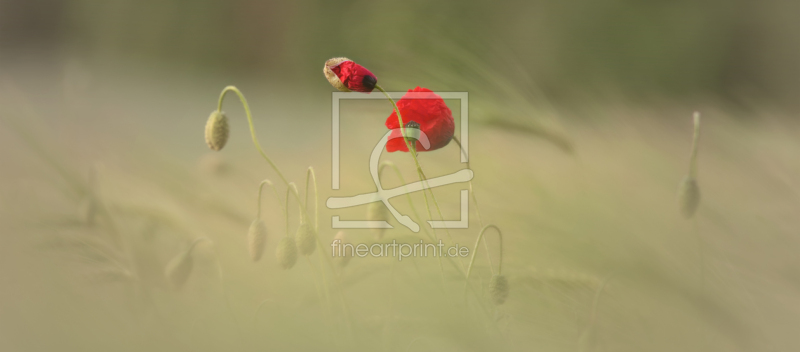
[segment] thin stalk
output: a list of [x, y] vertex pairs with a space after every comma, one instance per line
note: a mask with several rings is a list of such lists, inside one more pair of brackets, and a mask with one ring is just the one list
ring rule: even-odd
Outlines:
[[284, 205], [281, 201], [281, 198], [277, 190], [277, 189], [271, 181], [266, 179], [260, 183], [259, 188], [257, 200], [257, 214], [256, 219], [259, 220], [261, 213], [261, 200], [262, 192], [264, 185], [270, 186], [273, 190], [279, 205], [284, 213], [287, 211]]
[[503, 248], [503, 242], [502, 233], [500, 229], [495, 225], [489, 224], [482, 228], [475, 243], [472, 254], [467, 271], [466, 275], [465, 286], [465, 291], [469, 283], [469, 279], [471, 272], [477, 253], [477, 248], [487, 229], [491, 228], [495, 229], [498, 234], [499, 241], [500, 247], [500, 258], [498, 266], [498, 275], [502, 275]]
[[[405, 138], [406, 134], [403, 120], [400, 112], [395, 102], [383, 88], [376, 84], [376, 88], [379, 89], [390, 102], [397, 115], [402, 136], [407, 147], [414, 160], [420, 180], [425, 186], [423, 193], [429, 218], [433, 219], [433, 218], [425, 191], [426, 189], [430, 194], [441, 220], [444, 220], [441, 210], [431, 189], [428, 187], [427, 178], [424, 173], [418, 160], [416, 149], [416, 145], [412, 146], [409, 141]], [[452, 244], [453, 241], [448, 228], [445, 228], [447, 235]], [[462, 271], [464, 270], [463, 263], [459, 262]], [[435, 236], [435, 229], [434, 234]]]
[[[478, 202], [474, 190], [472, 180], [468, 180], [469, 193], [471, 194], [471, 198], [475, 207], [475, 212], [477, 216], [480, 228], [483, 228], [483, 224], [482, 219], [480, 212]], [[453, 136], [453, 141], [457, 144], [459, 148], [461, 153], [467, 158], [467, 169], [471, 169], [469, 160], [468, 156], [461, 143], [457, 136]], [[483, 242], [484, 248], [487, 254], [492, 274], [494, 274], [494, 266], [491, 258], [489, 249], [488, 244], [484, 238]]]
[[[234, 92], [238, 97], [244, 108], [248, 122], [253, 144], [261, 155], [268, 163], [278, 175], [287, 187], [289, 186], [289, 182], [274, 162], [266, 155], [257, 138], [250, 108], [245, 97], [237, 87], [231, 85], [224, 88], [220, 94], [218, 102], [217, 110], [222, 112], [222, 106], [225, 95], [229, 92]], [[301, 201], [298, 194], [295, 194], [299, 203]]]
[[689, 173], [691, 178], [695, 179], [697, 176], [697, 164], [698, 144], [700, 133], [700, 113], [695, 111], [693, 118], [694, 124], [694, 128], [692, 144], [692, 148], [690, 162]]

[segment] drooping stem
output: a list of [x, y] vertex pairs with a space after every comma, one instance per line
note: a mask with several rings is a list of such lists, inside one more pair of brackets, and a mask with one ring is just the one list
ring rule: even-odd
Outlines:
[[299, 199], [298, 191], [296, 186], [294, 182], [289, 182], [287, 188], [286, 192], [285, 207], [285, 216], [286, 236], [290, 236], [289, 217], [289, 197], [290, 193], [293, 193], [298, 201], [298, 204], [301, 216], [305, 216], [305, 212], [303, 210], [302, 203], [300, 203]]
[[239, 89], [232, 85], [224, 88], [220, 95], [217, 110], [222, 111], [223, 100], [226, 94], [231, 91], [235, 93], [239, 98], [245, 111], [248, 121], [251, 134], [252, 140], [256, 148], [262, 156], [279, 176], [284, 183], [288, 186], [288, 181], [277, 166], [266, 154], [258, 141], [256, 134], [250, 109], [246, 99]]
[[695, 179], [697, 176], [697, 164], [698, 144], [700, 133], [700, 112], [695, 112], [693, 116], [694, 128], [692, 144], [692, 148], [690, 162], [689, 174], [691, 178]]
[[498, 267], [498, 275], [502, 275], [503, 249], [503, 242], [502, 233], [500, 229], [495, 225], [489, 224], [482, 228], [475, 243], [470, 261], [468, 267], [466, 277], [465, 286], [465, 290], [469, 283], [469, 279], [471, 272], [477, 253], [477, 248], [486, 231], [490, 228], [493, 228], [498, 233], [499, 243], [499, 249], [500, 257]]
[[319, 228], [318, 224], [319, 222], [319, 195], [317, 186], [317, 182], [315, 174], [313, 167], [308, 167], [306, 177], [305, 200], [305, 208], [307, 212], [308, 204], [309, 183], [313, 178], [314, 197], [315, 201], [314, 210], [314, 225], [315, 233]]
[[[331, 303], [330, 297], [330, 293], [328, 289], [328, 282], [323, 265], [324, 261], [322, 252], [324, 248], [319, 237], [319, 196], [316, 176], [313, 167], [310, 166], [307, 170], [306, 178], [305, 197], [305, 206], [304, 206], [306, 213], [308, 210], [308, 195], [311, 182], [313, 181], [314, 199], [314, 231], [315, 239], [319, 248], [318, 255], [323, 288], [328, 306], [330, 307]], [[310, 259], [309, 264], [311, 265]]]
[[[475, 194], [473, 185], [472, 180], [468, 180], [469, 193], [471, 194], [471, 198], [475, 207], [475, 212], [477, 216], [479, 225], [483, 229], [483, 224], [481, 215], [477, 199]], [[469, 158], [460, 141], [457, 136], [453, 136], [453, 141], [459, 146], [460, 152], [464, 155], [466, 159], [467, 169], [471, 169], [470, 165]], [[489, 249], [488, 244], [484, 238], [483, 243], [485, 249], [492, 273], [494, 273], [494, 266], [490, 255], [489, 254]]]
[[257, 201], [258, 201], [257, 208], [257, 214], [256, 219], [259, 220], [261, 213], [261, 199], [263, 187], [266, 185], [270, 186], [273, 190], [277, 200], [278, 200], [279, 205], [284, 213], [287, 211], [276, 188], [270, 180], [266, 179], [260, 183], [258, 192], [258, 196]]

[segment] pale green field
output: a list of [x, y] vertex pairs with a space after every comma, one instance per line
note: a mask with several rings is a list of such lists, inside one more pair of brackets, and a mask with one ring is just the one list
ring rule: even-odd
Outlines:
[[[392, 110], [384, 100], [343, 103], [342, 190], [334, 192], [330, 186], [330, 87], [320, 73], [318, 86], [301, 88], [271, 83], [266, 77], [192, 77], [153, 70], [96, 70], [67, 67], [56, 75], [40, 75], [30, 68], [26, 80], [1, 82], [0, 107], [0, 349], [7, 351], [263, 351], [267, 350], [398, 351], [787, 351], [800, 347], [800, 268], [798, 260], [800, 219], [800, 126], [791, 114], [771, 108], [734, 109], [712, 101], [692, 107], [673, 102], [631, 104], [622, 99], [545, 109], [518, 100], [486, 101], [487, 95], [472, 91], [471, 163], [482, 222], [496, 224], [504, 233], [503, 273], [509, 278], [510, 294], [504, 305], [494, 305], [486, 294], [491, 271], [483, 249], [478, 253], [468, 292], [464, 291], [466, 259], [440, 264], [434, 257], [399, 262], [391, 258], [354, 258], [346, 267], [332, 266], [316, 252], [287, 271], [277, 267], [274, 248], [286, 230], [280, 208], [270, 191], [264, 190], [263, 215], [269, 233], [264, 257], [254, 264], [248, 255], [245, 238], [255, 214], [258, 182], [270, 178], [283, 193], [285, 187], [252, 146], [242, 108], [231, 95], [224, 104], [233, 128], [227, 147], [220, 152], [210, 152], [203, 141], [203, 128], [222, 87], [235, 83], [250, 100], [259, 141], [287, 176], [304, 189], [306, 168], [313, 165], [320, 181], [320, 243], [329, 244], [336, 232], [329, 227], [332, 214], [353, 220], [363, 216], [367, 207], [333, 211], [323, 207], [326, 198], [373, 191], [367, 168], [367, 154], [385, 130], [383, 123]], [[703, 113], [698, 180], [703, 197], [694, 221], [680, 218], [676, 198], [678, 184], [688, 171], [694, 109]], [[164, 276], [165, 265], [197, 237], [209, 237], [193, 251], [194, 268], [181, 290], [171, 289]], [[455, 144], [419, 157], [429, 177], [462, 169]], [[574, 146], [572, 153], [517, 127], [508, 128], [486, 119], [499, 105], [506, 108], [496, 112], [515, 124], [534, 124]], [[446, 218], [458, 216], [458, 184], [434, 190]], [[481, 227], [472, 205], [469, 230], [450, 230], [453, 242], [472, 247]], [[91, 189], [99, 200], [96, 223], [89, 227], [80, 209]], [[382, 156], [397, 163], [407, 181], [416, 179], [410, 155], [395, 153]], [[414, 243], [413, 234], [395, 223], [385, 238]], [[497, 236], [486, 235], [494, 265], [499, 261]], [[369, 230], [347, 232], [359, 243], [373, 240]], [[399, 197], [391, 201], [403, 214], [413, 214], [406, 199]], [[296, 204], [291, 200], [291, 232], [299, 221]], [[414, 207], [425, 214], [424, 197], [413, 194]], [[390, 172], [383, 183], [388, 187], [401, 184]], [[90, 187], [89, 170], [95, 170], [95, 183]], [[445, 231], [435, 233], [449, 243]]]

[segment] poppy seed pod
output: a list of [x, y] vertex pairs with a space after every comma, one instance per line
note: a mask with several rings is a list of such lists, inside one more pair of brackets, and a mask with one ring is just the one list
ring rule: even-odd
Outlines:
[[205, 129], [205, 140], [210, 149], [217, 151], [221, 150], [226, 144], [229, 134], [229, 127], [226, 115], [222, 112], [218, 110], [214, 110], [209, 117]]
[[681, 215], [687, 219], [691, 218], [695, 213], [699, 205], [701, 197], [699, 187], [695, 179], [691, 177], [687, 177], [679, 184], [678, 197], [678, 203]]
[[327, 60], [324, 65], [323, 72], [327, 80], [338, 90], [344, 92], [348, 92], [352, 91], [368, 93], [375, 89], [377, 84], [377, 77], [368, 70], [362, 66], [345, 57], [340, 57]]
[[266, 242], [267, 233], [267, 229], [265, 223], [261, 220], [254, 220], [251, 224], [249, 228], [248, 235], [248, 250], [252, 260], [256, 262], [260, 259], [263, 254]]
[[[381, 202], [373, 202], [368, 204], [367, 209], [367, 219], [370, 221], [389, 221], [390, 213], [387, 207]], [[375, 233], [378, 238], [382, 237], [386, 229], [384, 228], [376, 228]]]
[[492, 301], [497, 305], [501, 305], [505, 302], [507, 298], [509, 293], [509, 289], [508, 282], [505, 276], [501, 275], [494, 275], [491, 279], [489, 285], [489, 291]]
[[316, 235], [313, 228], [306, 221], [302, 221], [296, 232], [296, 241], [297, 247], [299, 251], [302, 255], [309, 255], [313, 253], [316, 247]]
[[287, 236], [279, 241], [276, 251], [276, 256], [278, 263], [281, 268], [286, 270], [290, 269], [295, 265], [297, 258], [297, 249], [295, 241], [292, 237]]

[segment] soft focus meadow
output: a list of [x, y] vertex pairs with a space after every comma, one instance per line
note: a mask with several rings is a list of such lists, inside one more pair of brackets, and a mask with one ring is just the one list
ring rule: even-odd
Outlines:
[[[0, 351], [790, 351], [800, 348], [800, 126], [796, 96], [800, 92], [798, 4], [786, 1], [624, 2], [473, 2], [301, 1], [289, 3], [245, 1], [0, 1]], [[331, 190], [331, 87], [321, 72], [324, 61], [344, 55], [371, 69], [386, 90], [403, 92], [419, 85], [437, 91], [469, 92], [469, 164], [475, 174], [469, 228], [430, 232], [447, 243], [473, 248], [482, 225], [493, 224], [503, 231], [502, 272], [508, 281], [508, 299], [497, 305], [489, 282], [501, 259], [497, 233], [488, 229], [467, 282], [468, 258], [353, 258], [346, 263], [331, 257], [331, 216], [362, 221], [368, 206], [329, 210], [325, 199], [375, 191], [368, 167], [369, 153], [385, 132], [392, 106], [385, 100], [350, 100], [342, 102], [341, 190]], [[298, 188], [313, 217], [314, 192], [306, 192], [307, 168], [313, 167], [319, 182], [319, 248], [284, 271], [275, 258], [280, 240], [296, 232], [302, 218], [295, 198], [289, 198], [288, 230], [282, 208], [287, 187], [253, 146], [244, 109], [234, 94], [224, 99], [231, 134], [223, 151], [211, 151], [204, 141], [204, 127], [222, 88], [236, 85], [249, 101], [256, 133], [264, 150]], [[701, 202], [691, 218], [681, 216], [679, 185], [689, 173], [695, 111], [701, 115], [696, 168]], [[418, 157], [429, 178], [464, 169], [455, 142]], [[380, 240], [372, 230], [344, 230], [349, 243], [431, 241], [393, 221]], [[269, 178], [280, 195], [264, 187], [260, 214], [267, 231], [264, 254], [254, 263], [248, 244], [249, 225], [256, 218], [259, 183]], [[418, 180], [409, 153], [383, 153], [399, 169], [382, 174], [384, 189]], [[432, 190], [446, 219], [458, 218], [460, 183]], [[402, 214], [428, 217], [422, 191], [390, 201]], [[461, 111], [457, 100], [448, 100], [459, 133]], [[176, 288], [175, 274], [186, 279]]]

